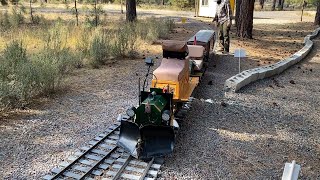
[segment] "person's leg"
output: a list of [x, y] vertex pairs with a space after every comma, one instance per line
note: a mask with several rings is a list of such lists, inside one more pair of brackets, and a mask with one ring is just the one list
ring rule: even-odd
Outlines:
[[220, 24], [219, 27], [219, 48], [218, 46], [219, 50], [223, 51], [224, 49], [224, 30], [223, 32], [224, 27], [223, 29], [225, 22], [224, 24]]
[[229, 35], [230, 31], [230, 27], [227, 22], [225, 24], [224, 22], [223, 29], [224, 47], [224, 51], [229, 52], [230, 42], [230, 37]]

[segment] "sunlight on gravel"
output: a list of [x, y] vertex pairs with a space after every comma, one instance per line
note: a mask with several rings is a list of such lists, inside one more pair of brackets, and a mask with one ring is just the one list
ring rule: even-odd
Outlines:
[[[225, 94], [223, 90], [225, 80], [234, 75], [238, 72], [238, 61], [231, 55], [213, 55], [206, 73], [193, 95], [195, 98], [192, 109], [185, 119], [179, 122], [181, 129], [177, 137], [174, 153], [166, 158], [158, 179], [280, 179], [285, 162], [295, 160], [302, 166], [301, 179], [319, 179], [320, 169], [320, 136], [319, 132], [320, 126], [320, 86], [319, 82], [320, 62], [318, 51], [314, 51], [306, 60], [278, 76], [256, 82], [244, 88], [237, 94]], [[113, 61], [99, 69], [79, 69], [72, 73], [65, 82], [65, 89], [49, 98], [46, 98], [28, 109], [19, 112], [17, 116], [8, 115], [1, 119], [0, 132], [0, 170], [1, 178], [8, 179], [40, 179], [61, 162], [67, 158], [116, 121], [117, 115], [124, 112], [128, 107], [138, 104], [138, 77], [143, 77], [147, 70], [142, 59], [136, 60], [125, 60]], [[270, 26], [276, 20], [260, 19], [259, 21], [268, 23], [255, 25], [254, 40], [240, 41], [235, 38], [235, 29], [232, 30], [232, 50], [239, 47], [246, 48], [250, 57], [241, 61], [243, 70], [265, 65], [281, 59], [290, 55], [302, 47], [303, 38], [313, 30], [313, 25], [309, 22], [283, 24], [285, 20]], [[201, 22], [197, 19], [190, 18], [186, 24], [177, 23], [176, 29], [170, 35], [170, 39], [185, 40], [199, 30], [205, 28], [210, 28], [211, 19]], [[147, 46], [142, 56], [155, 55], [156, 63], [152, 70], [159, 66], [161, 57], [161, 45]], [[315, 50], [320, 47], [320, 43], [317, 38]], [[211, 99], [212, 103], [205, 102], [206, 99]], [[305, 30], [301, 31], [302, 26]]]

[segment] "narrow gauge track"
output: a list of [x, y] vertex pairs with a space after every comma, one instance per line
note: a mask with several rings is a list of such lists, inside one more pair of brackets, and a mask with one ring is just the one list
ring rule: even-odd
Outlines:
[[[89, 180], [98, 179], [107, 180], [111, 179], [113, 180], [120, 179], [143, 180], [152, 180], [156, 179], [161, 166], [161, 164], [157, 163], [154, 158], [147, 162], [136, 159], [117, 146], [116, 144], [119, 137], [120, 122], [118, 122], [107, 128], [108, 129], [93, 140], [89, 142], [89, 146], [82, 147], [79, 152], [77, 152], [72, 156], [68, 158], [68, 161], [62, 162], [58, 167], [51, 170], [51, 174], [44, 176], [43, 179], [48, 180], [74, 179], [81, 180]], [[192, 102], [193, 98], [189, 98], [189, 102], [183, 104], [182, 108], [179, 111], [175, 112], [175, 119], [179, 120], [183, 119], [186, 114], [192, 106]], [[127, 120], [127, 116], [122, 116], [122, 120]]]
[[79, 152], [77, 152], [72, 156], [68, 158], [68, 161], [62, 162], [58, 167], [51, 170], [51, 174], [45, 176], [42, 178], [48, 180], [61, 179], [77, 179], [81, 180], [86, 179], [129, 179], [140, 180], [144, 179], [151, 180], [156, 178], [161, 165], [154, 163], [154, 159], [146, 162], [136, 159], [125, 152], [122, 148], [117, 147], [116, 143], [119, 137], [119, 131], [120, 123], [116, 123], [108, 128], [105, 132], [101, 134], [93, 140], [89, 142], [89, 146], [82, 147]]

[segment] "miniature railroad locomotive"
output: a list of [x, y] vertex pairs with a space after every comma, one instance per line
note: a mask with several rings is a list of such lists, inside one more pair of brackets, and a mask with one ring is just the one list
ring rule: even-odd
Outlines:
[[204, 60], [208, 56], [210, 49], [213, 50], [212, 45], [215, 40], [215, 35], [213, 30], [206, 30], [200, 31], [195, 35], [201, 35], [201, 43], [194, 42], [194, 44], [190, 45], [190, 39], [188, 42], [180, 41], [167, 40], [162, 42], [163, 56], [161, 64], [156, 70], [150, 73], [150, 66], [154, 65], [152, 59], [146, 59], [146, 62], [149, 66], [145, 81], [146, 82], [147, 76], [151, 74], [153, 77], [150, 90], [145, 92], [145, 82], [143, 85], [143, 89], [139, 94], [139, 106], [130, 108], [125, 112], [130, 118], [126, 121], [121, 121], [119, 140], [116, 144], [121, 147], [133, 156], [140, 159], [147, 159], [155, 157], [159, 157], [167, 155], [173, 152], [176, 131], [180, 128], [175, 118], [175, 114], [182, 106], [182, 104], [188, 102], [189, 98], [199, 82], [204, 73], [206, 68]]

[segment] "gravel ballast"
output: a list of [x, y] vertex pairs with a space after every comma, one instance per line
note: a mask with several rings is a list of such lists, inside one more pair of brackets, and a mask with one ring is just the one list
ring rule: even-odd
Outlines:
[[[224, 81], [238, 72], [238, 61], [231, 56], [224, 55], [214, 56], [201, 83], [194, 93], [195, 98], [192, 109], [180, 124], [181, 128], [177, 138], [174, 154], [166, 158], [159, 177], [161, 179], [280, 179], [285, 162], [295, 161], [302, 166], [301, 179], [319, 179], [320, 170], [319, 109], [319, 92], [320, 58], [316, 51], [320, 44], [316, 38], [314, 51], [305, 60], [278, 76], [256, 82], [242, 89], [239, 94], [224, 94], [223, 89]], [[108, 65], [96, 70], [81, 69], [74, 72], [67, 82], [67, 89], [58, 94], [52, 99], [48, 99], [38, 107], [24, 110], [21, 117], [1, 119], [0, 130], [0, 174], [2, 179], [39, 179], [81, 147], [103, 131], [115, 121], [118, 114], [123, 112], [127, 107], [138, 104], [137, 93], [137, 80], [136, 71], [141, 77], [146, 72], [146, 68], [142, 60], [126, 60]], [[256, 61], [248, 59], [242, 61], [243, 70], [255, 67]], [[213, 103], [206, 103], [206, 99], [212, 99]], [[154, 68], [158, 66], [160, 62], [156, 61]]]
[[[210, 65], [202, 84], [198, 87], [194, 94], [193, 108], [184, 121], [180, 123], [181, 130], [178, 136], [174, 154], [167, 158], [160, 175], [160, 179], [281, 179], [284, 163], [294, 160], [301, 165], [300, 179], [320, 179], [320, 130], [320, 83], [319, 79], [320, 73], [320, 56], [317, 50], [320, 45], [319, 38], [316, 38], [314, 49], [308, 57], [300, 63], [292, 67], [280, 75], [256, 82], [243, 88], [238, 94], [232, 93], [224, 94], [222, 91], [224, 80], [233, 73], [238, 73], [230, 65], [234, 61], [229, 56], [219, 56]], [[212, 104], [203, 101], [209, 98], [213, 100]], [[208, 81], [213, 81], [213, 85], [208, 85]]]
[[67, 81], [66, 90], [57, 94], [55, 98], [51, 99], [47, 99], [45, 103], [41, 103], [41, 107], [26, 110], [22, 113], [30, 115], [7, 119], [1, 119], [0, 134], [0, 179], [39, 179], [48, 173], [52, 169], [95, 137], [116, 121], [118, 114], [123, 113], [128, 107], [138, 104], [138, 80], [136, 73], [142, 77], [147, 71], [143, 60], [124, 60], [119, 63], [115, 63], [105, 66], [100, 69], [96, 70], [81, 69], [74, 72], [72, 76]]

